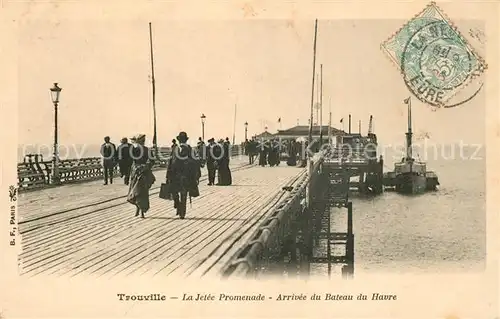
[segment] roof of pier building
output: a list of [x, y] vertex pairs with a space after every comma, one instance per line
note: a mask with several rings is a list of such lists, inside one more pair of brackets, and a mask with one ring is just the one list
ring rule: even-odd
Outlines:
[[264, 131], [266, 132], [263, 132], [254, 136], [255, 138], [260, 139], [260, 138], [264, 139], [268, 138], [272, 138], [276, 135], [271, 133], [267, 132], [269, 131]]
[[[283, 130], [279, 130], [274, 136], [278, 137], [287, 138], [308, 137], [309, 133], [310, 126], [306, 125], [300, 125], [287, 129]], [[312, 128], [312, 137], [320, 137], [320, 133], [322, 132], [324, 137], [328, 136], [328, 132], [329, 128], [328, 126], [324, 126], [314, 125]], [[346, 134], [341, 130], [337, 129], [333, 127], [329, 127], [333, 136]]]

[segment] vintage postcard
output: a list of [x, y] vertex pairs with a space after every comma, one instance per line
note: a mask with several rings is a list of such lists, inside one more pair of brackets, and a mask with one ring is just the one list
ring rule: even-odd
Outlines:
[[122, 318], [126, 317], [211, 318], [267, 317], [272, 318], [498, 318], [498, 214], [500, 122], [499, 111], [499, 6], [497, 2], [364, 1], [307, 2], [273, 1], [3, 1], [1, 8], [2, 67], [1, 128], [3, 143], [1, 162], [1, 261], [0, 318]]

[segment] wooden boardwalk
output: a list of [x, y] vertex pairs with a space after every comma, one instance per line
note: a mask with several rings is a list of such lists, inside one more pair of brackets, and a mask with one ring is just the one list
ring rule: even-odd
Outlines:
[[287, 192], [282, 190], [283, 186], [293, 185], [305, 175], [306, 170], [282, 165], [274, 168], [245, 165], [242, 160], [232, 160], [233, 186], [206, 186], [206, 169], [200, 183], [200, 197], [193, 199], [192, 206], [188, 205], [186, 219], [181, 220], [176, 217], [172, 202], [158, 198], [159, 186], [164, 179], [165, 171], [155, 171], [157, 180], [151, 191], [151, 208], [144, 220], [135, 216], [135, 207], [125, 201], [127, 188], [119, 178], [113, 185], [103, 186], [101, 181], [60, 187], [22, 194], [19, 201], [20, 223], [23, 250], [20, 256], [21, 274], [25, 276], [47, 275], [72, 276], [83, 274], [104, 277], [139, 275], [153, 276], [158, 275], [192, 276], [217, 275], [224, 265], [249, 238], [274, 207], [287, 196]]

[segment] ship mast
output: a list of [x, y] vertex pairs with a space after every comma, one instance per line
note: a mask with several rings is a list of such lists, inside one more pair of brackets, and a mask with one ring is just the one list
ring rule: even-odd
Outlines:
[[411, 97], [409, 97], [404, 101], [408, 106], [408, 131], [406, 134], [407, 146], [406, 155], [406, 159], [408, 160], [412, 160], [412, 131], [411, 112]]
[[157, 139], [157, 132], [156, 115], [155, 94], [155, 83], [154, 66], [153, 53], [152, 32], [151, 21], [149, 24], [150, 46], [151, 68], [152, 95], [153, 115], [153, 121], [154, 119], [153, 126], [153, 139], [152, 143], [153, 143], [154, 156], [156, 157], [158, 156]]
[[319, 101], [320, 113], [319, 121], [320, 129], [320, 148], [323, 144], [323, 123], [322, 121], [323, 105], [323, 65], [322, 63], [320, 66], [320, 97]]
[[328, 137], [328, 143], [330, 144], [332, 143], [331, 136], [332, 133], [331, 130], [332, 121], [331, 123], [332, 118], [331, 105], [331, 96], [329, 99], [329, 115]]

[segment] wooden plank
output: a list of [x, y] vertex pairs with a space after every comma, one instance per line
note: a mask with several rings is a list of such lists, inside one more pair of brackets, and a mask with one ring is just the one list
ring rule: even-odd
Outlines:
[[[272, 201], [282, 192], [281, 187], [304, 170], [289, 167], [271, 168], [255, 167], [233, 173], [235, 185], [227, 187], [215, 187], [201, 186], [201, 196], [193, 201], [193, 208], [189, 209], [186, 220], [177, 220], [171, 201], [167, 202], [155, 197], [151, 199], [151, 209], [146, 219], [135, 218], [133, 206], [116, 204], [105, 207], [97, 214], [83, 215], [79, 217], [54, 220], [42, 227], [25, 233], [23, 237], [23, 252], [20, 257], [23, 265], [22, 274], [31, 276], [43, 273], [57, 275], [77, 275], [82, 273], [103, 276], [127, 275], [131, 274], [158, 275], [183, 274], [188, 275], [201, 265], [209, 265], [215, 261], [209, 257], [217, 253], [219, 257], [226, 249], [225, 243], [236, 240], [243, 228], [250, 232], [255, 222], [264, 218], [264, 212], [273, 205]], [[220, 202], [220, 198], [225, 198], [224, 204]]]
[[[25, 193], [21, 193], [19, 197], [18, 206], [21, 222], [27, 220], [38, 218], [67, 210], [78, 209], [83, 206], [100, 204], [102, 202], [117, 198], [125, 197], [128, 189], [121, 179], [116, 179], [114, 184], [103, 185], [101, 180], [78, 184], [71, 184], [53, 188], [46, 189], [35, 192]], [[165, 170], [158, 170], [153, 172], [157, 180], [151, 190], [157, 190], [165, 179]], [[236, 160], [232, 159], [231, 164], [233, 169], [244, 166], [247, 162], [243, 160]], [[206, 169], [202, 169], [202, 179], [207, 179]]]
[[[274, 205], [268, 207], [264, 210], [261, 216], [252, 223], [252, 220], [244, 227], [239, 228], [231, 237], [232, 240], [225, 241], [222, 245], [218, 245], [209, 258], [202, 260], [196, 265], [185, 270], [185, 276], [201, 277], [207, 274], [214, 275], [219, 273], [229, 260], [233, 256], [249, 241], [258, 227], [270, 215], [275, 207], [278, 207], [289, 194], [288, 192], [282, 192], [283, 197]], [[297, 176], [298, 178], [287, 185], [282, 186], [297, 186], [298, 184], [306, 174], [305, 170], [302, 171], [304, 172]]]

